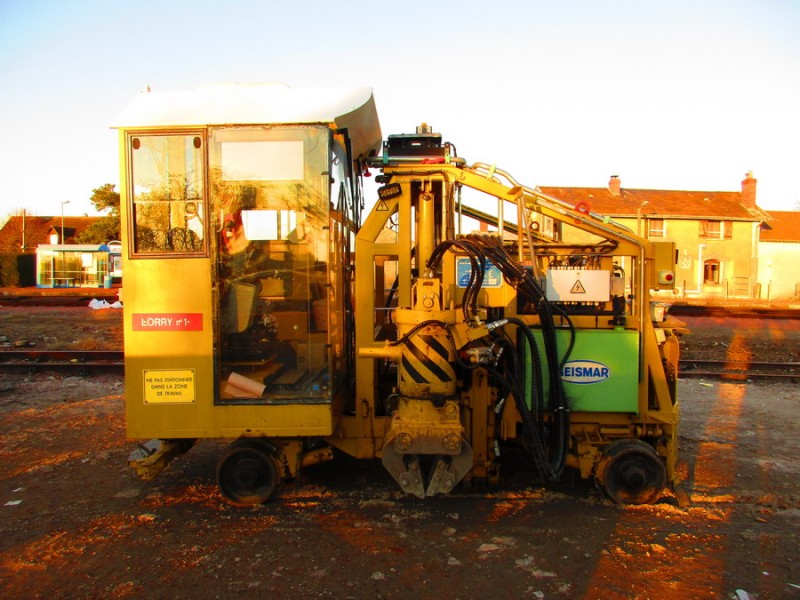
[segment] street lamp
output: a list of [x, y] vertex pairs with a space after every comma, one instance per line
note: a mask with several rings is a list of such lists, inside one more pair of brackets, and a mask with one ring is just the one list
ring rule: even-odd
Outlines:
[[70, 203], [70, 200], [66, 200], [61, 202], [61, 237], [60, 242], [63, 246], [65, 241], [64, 222], [64, 205]]

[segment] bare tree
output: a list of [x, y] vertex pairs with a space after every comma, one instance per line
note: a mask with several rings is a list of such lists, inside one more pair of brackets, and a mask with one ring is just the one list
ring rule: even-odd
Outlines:
[[36, 217], [35, 212], [20, 207], [11, 210], [2, 217], [2, 224], [0, 227], [4, 232], [0, 245], [0, 252], [9, 252], [16, 253], [20, 251], [24, 242], [25, 234], [25, 230], [31, 231], [37, 227], [37, 223], [40, 219]]
[[35, 216], [35, 211], [31, 211], [22, 207], [18, 207], [10, 210], [4, 215], [0, 219], [0, 228], [4, 227], [11, 217], [24, 216]]

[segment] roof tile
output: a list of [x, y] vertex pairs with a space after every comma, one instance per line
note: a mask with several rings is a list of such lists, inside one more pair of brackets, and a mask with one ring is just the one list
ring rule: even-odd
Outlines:
[[769, 214], [772, 218], [767, 225], [762, 225], [760, 240], [766, 242], [800, 242], [800, 211], [769, 211]]
[[575, 205], [586, 204], [591, 212], [616, 217], [636, 217], [640, 207], [642, 216], [666, 218], [739, 220], [760, 222], [768, 219], [768, 215], [759, 209], [749, 210], [741, 205], [741, 192], [695, 191], [633, 189], [622, 189], [619, 195], [612, 195], [607, 188], [564, 187], [541, 186], [539, 189], [544, 193]]

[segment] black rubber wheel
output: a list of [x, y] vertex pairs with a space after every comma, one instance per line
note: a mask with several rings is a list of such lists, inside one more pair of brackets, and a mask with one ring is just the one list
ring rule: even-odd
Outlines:
[[257, 440], [251, 441], [239, 441], [231, 445], [222, 456], [217, 467], [217, 481], [221, 492], [228, 501], [236, 505], [245, 506], [262, 504], [272, 498], [279, 486], [279, 475], [277, 465], [268, 445]]
[[666, 485], [666, 472], [663, 462], [651, 445], [639, 440], [619, 440], [610, 444], [604, 451], [595, 473], [595, 481], [602, 491], [613, 501], [618, 504], [649, 504], [658, 500]]

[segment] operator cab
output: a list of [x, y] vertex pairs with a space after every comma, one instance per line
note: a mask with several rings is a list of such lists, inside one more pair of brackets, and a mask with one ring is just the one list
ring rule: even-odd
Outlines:
[[[279, 85], [234, 86], [179, 92], [141, 94], [119, 119], [124, 157], [126, 238], [126, 308], [131, 319], [125, 338], [129, 385], [142, 400], [129, 403], [131, 436], [186, 437], [207, 432], [208, 407], [281, 404], [329, 404], [353, 366], [345, 325], [351, 317], [349, 291], [351, 244], [363, 204], [357, 176], [360, 162], [380, 147], [381, 135], [371, 89], [294, 89]], [[233, 436], [252, 430], [247, 424], [269, 420], [229, 411], [218, 434]], [[318, 426], [320, 434], [334, 427], [329, 409]], [[178, 392], [166, 387], [174, 378], [189, 385]], [[181, 419], [173, 418], [174, 405], [181, 405]]]

